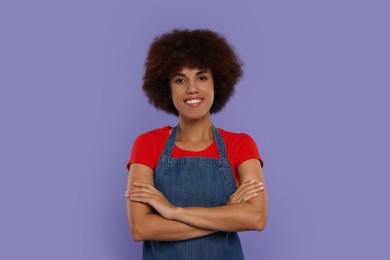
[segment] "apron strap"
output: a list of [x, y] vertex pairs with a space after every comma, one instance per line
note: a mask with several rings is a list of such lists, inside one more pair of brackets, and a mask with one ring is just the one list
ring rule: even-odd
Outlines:
[[[179, 124], [175, 127], [174, 127], [171, 133], [165, 146], [161, 157], [160, 160], [166, 160], [170, 166], [172, 163], [171, 157], [174, 147], [178, 131]], [[226, 147], [222, 137], [219, 132], [217, 128], [213, 125], [212, 124], [212, 129], [214, 137], [216, 143], [220, 158], [227, 159]]]

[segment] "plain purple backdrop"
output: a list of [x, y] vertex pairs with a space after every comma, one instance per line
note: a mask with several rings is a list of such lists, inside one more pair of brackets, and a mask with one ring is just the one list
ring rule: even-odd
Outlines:
[[126, 165], [134, 139], [141, 133], [165, 125], [175, 125], [179, 120], [149, 106], [141, 90], [144, 61], [148, 46], [155, 36], [176, 27], [210, 28], [226, 36], [244, 62], [245, 77], [237, 86], [236, 94], [224, 110], [212, 118], [216, 126], [232, 131], [247, 132], [256, 140], [265, 163], [264, 172], [269, 192], [269, 218], [265, 232], [240, 232], [246, 259], [289, 260], [334, 259], [389, 259], [388, 239], [389, 233], [389, 148], [390, 26], [389, 5], [387, 1], [332, 0], [328, 1], [155, 1], [84, 0], [52, 1], [6, 1], [0, 2], [0, 112], [1, 118], [0, 163], [0, 259], [116, 259], [140, 259], [142, 244], [133, 242], [128, 229], [124, 194], [127, 178]]

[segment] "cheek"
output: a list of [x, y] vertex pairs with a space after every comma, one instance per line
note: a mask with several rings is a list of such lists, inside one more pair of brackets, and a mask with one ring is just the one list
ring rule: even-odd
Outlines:
[[181, 103], [182, 99], [180, 97], [177, 92], [171, 92], [171, 101], [173, 104], [175, 108], [179, 108], [178, 107]]
[[175, 104], [179, 98], [180, 95], [173, 89], [170, 89], [170, 93], [171, 103], [172, 101], [174, 105]]
[[210, 91], [210, 95], [213, 102], [215, 96], [215, 92], [214, 87], [211, 87]]
[[178, 89], [171, 88], [170, 91], [170, 96], [172, 100], [175, 100], [179, 98], [180, 97], [180, 93], [176, 90]]
[[214, 102], [214, 98], [215, 96], [214, 91], [211, 96], [211, 104], [215, 103]]

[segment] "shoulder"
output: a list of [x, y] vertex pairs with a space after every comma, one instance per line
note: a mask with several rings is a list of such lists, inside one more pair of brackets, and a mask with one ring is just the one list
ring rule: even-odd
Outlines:
[[166, 141], [166, 140], [169, 136], [169, 129], [173, 127], [169, 126], [163, 126], [165, 127], [158, 128], [141, 134], [137, 137], [136, 142], [147, 143], [158, 143]]
[[255, 141], [249, 134], [243, 133], [238, 133], [227, 131], [222, 129], [218, 129], [225, 143], [228, 156], [232, 160], [234, 160], [233, 164], [237, 167], [243, 162], [249, 159], [256, 159], [260, 160], [262, 166], [263, 164], [257, 145]]
[[247, 143], [255, 143], [254, 139], [248, 134], [244, 133], [240, 133], [228, 131], [220, 128], [218, 128], [219, 131], [227, 146], [228, 145], [237, 145], [241, 146]]
[[170, 126], [164, 126], [166, 127], [159, 128], [140, 134], [135, 141], [133, 145], [132, 150], [131, 157], [128, 163], [128, 168], [131, 163], [138, 163], [143, 164], [149, 167], [154, 170], [159, 158], [160, 157], [166, 142], [169, 137], [169, 132]]
[[143, 133], [138, 137], [158, 137], [167, 133], [169, 133], [169, 129], [173, 128], [170, 126], [163, 126], [165, 127], [157, 128]]

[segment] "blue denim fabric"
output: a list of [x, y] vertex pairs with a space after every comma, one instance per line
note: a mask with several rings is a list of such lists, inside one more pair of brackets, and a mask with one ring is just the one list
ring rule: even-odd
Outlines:
[[[220, 157], [219, 159], [199, 157], [170, 158], [175, 144], [178, 127], [174, 128], [170, 136], [154, 172], [154, 177], [155, 187], [164, 194], [173, 205], [183, 207], [213, 207], [225, 205], [232, 193], [236, 190], [236, 186], [231, 167], [227, 158], [225, 146], [224, 142], [217, 129], [213, 125], [213, 131]], [[220, 259], [229, 260], [227, 259], [237, 260], [244, 259], [242, 250], [239, 238], [237, 232], [217, 232], [207, 236], [181, 241], [145, 241], [143, 247], [143, 260], [159, 259], [164, 260], [209, 260]]]

